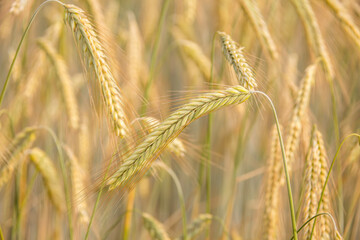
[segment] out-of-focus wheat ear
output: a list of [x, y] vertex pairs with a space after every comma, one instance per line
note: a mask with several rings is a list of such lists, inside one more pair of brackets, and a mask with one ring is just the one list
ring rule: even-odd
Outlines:
[[82, 51], [84, 56], [88, 63], [94, 70], [97, 78], [99, 82], [106, 108], [109, 115], [112, 120], [115, 132], [118, 136], [123, 137], [128, 135], [128, 123], [123, 107], [124, 104], [120, 90], [111, 71], [104, 49], [91, 23], [85, 14], [83, 10], [73, 5], [68, 4], [64, 4], [65, 12], [65, 19], [71, 28], [78, 44]]
[[[180, 157], [184, 157], [186, 150], [184, 145], [182, 141], [177, 137], [167, 146], [167, 150], [172, 153], [176, 155], [174, 156]], [[160, 121], [152, 117], [144, 117], [140, 119], [143, 124], [144, 122], [144, 125], [146, 129], [149, 133], [153, 131], [160, 123]]]
[[242, 48], [236, 42], [232, 40], [230, 36], [223, 32], [217, 32], [220, 37], [221, 44], [224, 55], [226, 59], [233, 67], [240, 85], [244, 86], [247, 90], [252, 90], [258, 86], [255, 80], [254, 75], [252, 70], [248, 64], [242, 52]]
[[29, 0], [13, 0], [13, 3], [12, 4], [9, 12], [15, 15], [17, 15], [23, 11], [28, 1]]
[[343, 3], [337, 0], [324, 0], [325, 2], [333, 12], [337, 19], [339, 20], [342, 27], [349, 36], [355, 43], [358, 47], [359, 49], [360, 47], [360, 31], [359, 29], [352, 18], [347, 9], [343, 4]]
[[129, 186], [134, 183], [132, 180], [138, 181], [142, 176], [150, 167], [150, 165], [167, 145], [175, 139], [178, 134], [187, 126], [198, 118], [218, 109], [226, 106], [243, 103], [251, 96], [248, 90], [241, 86], [235, 86], [222, 91], [216, 91], [202, 95], [185, 104], [173, 113], [149, 134], [145, 137], [143, 142], [138, 145], [114, 174], [108, 179], [107, 184], [110, 190], [120, 186], [121, 187]]
[[133, 13], [132, 12], [128, 14], [128, 17], [129, 25], [127, 47], [128, 67], [129, 79], [133, 84], [138, 85], [139, 83], [140, 76], [142, 67], [142, 56], [144, 45], [143, 47], [143, 42], [141, 34], [135, 17]]
[[58, 177], [56, 169], [52, 161], [45, 152], [38, 148], [32, 148], [29, 155], [31, 161], [34, 165], [41, 175], [44, 183], [47, 190], [48, 195], [51, 201], [57, 210], [61, 212], [65, 209], [64, 205], [65, 201], [64, 195], [62, 191], [61, 184], [59, 181], [60, 178]]
[[300, 138], [300, 134], [302, 127], [302, 122], [303, 116], [308, 106], [310, 98], [311, 88], [313, 84], [316, 72], [317, 64], [315, 64], [308, 66], [305, 71], [305, 75], [302, 80], [302, 84], [298, 93], [296, 104], [293, 110], [291, 121], [289, 127], [288, 134], [286, 140], [286, 157], [288, 164], [289, 170], [291, 167], [291, 165], [294, 159], [294, 156], [298, 148], [299, 138]]
[[331, 61], [329, 53], [324, 40], [321, 33], [320, 28], [312, 8], [308, 0], [292, 0], [292, 4], [293, 3], [302, 21], [305, 28], [308, 43], [316, 57], [318, 57], [322, 60], [325, 71], [329, 76], [331, 81], [334, 77], [335, 73], [333, 65]]
[[22, 153], [26, 150], [29, 149], [35, 140], [36, 137], [35, 132], [36, 128], [28, 127], [23, 130], [23, 131], [16, 135], [14, 139], [11, 143], [6, 153], [4, 153], [4, 158], [6, 163], [5, 164], [2, 168], [0, 172], [0, 189], [9, 181], [15, 169], [18, 165], [21, 158]]
[[92, 151], [91, 146], [91, 139], [89, 131], [89, 126], [87, 121], [83, 121], [80, 126], [79, 139], [79, 163], [82, 169], [87, 172], [90, 171], [90, 164]]
[[[321, 184], [320, 180], [321, 168], [320, 155], [320, 151], [315, 131], [313, 131], [312, 141], [311, 146], [311, 154], [307, 157], [305, 167], [304, 192], [304, 204], [303, 208], [304, 220], [305, 221], [316, 215], [317, 207], [321, 192]], [[305, 235], [306, 239], [309, 239], [312, 231], [313, 222], [310, 222], [305, 228]], [[318, 232], [316, 227], [314, 234], [317, 236]]]
[[144, 222], [144, 226], [153, 240], [170, 240], [170, 239], [163, 225], [157, 220], [149, 214], [147, 213], [143, 213], [142, 216]]
[[[325, 183], [328, 171], [328, 159], [322, 135], [320, 131], [316, 129], [315, 135], [316, 133], [316, 143], [318, 147], [319, 151], [318, 150], [321, 167], [320, 176], [320, 192], [321, 194], [321, 190]], [[327, 217], [321, 217], [320, 220], [320, 238], [325, 240], [327, 239], [331, 239], [331, 228], [332, 224], [331, 220]], [[320, 207], [320, 212], [324, 212], [329, 213], [331, 208], [330, 203], [330, 195], [328, 185], [325, 189], [324, 193]]]
[[284, 77], [285, 83], [288, 87], [289, 88], [292, 100], [295, 101], [297, 96], [298, 90], [298, 88], [295, 83], [297, 78], [297, 74], [298, 56], [295, 54], [293, 54], [288, 57], [286, 68], [284, 72]]
[[28, 76], [23, 89], [23, 95], [27, 102], [31, 102], [36, 92], [37, 91], [42, 78], [44, 75], [46, 67], [45, 62], [45, 56], [44, 52], [40, 51], [37, 51], [33, 57], [34, 59], [33, 65], [28, 74]]
[[276, 127], [275, 125], [273, 128], [271, 140], [271, 150], [270, 155], [268, 159], [267, 166], [267, 175], [265, 183], [266, 184], [265, 191], [265, 206], [263, 220], [264, 222], [262, 239], [273, 240], [277, 239], [279, 237], [277, 235], [279, 230], [278, 226], [279, 218], [279, 194], [280, 184], [282, 164], [280, 144]]
[[191, 26], [194, 22], [196, 15], [197, 5], [197, 1], [199, 0], [186, 0], [184, 1], [183, 2], [183, 7], [184, 7], [182, 16], [181, 21], [183, 21], [187, 24], [185, 25]]
[[277, 60], [279, 57], [279, 53], [275, 44], [270, 34], [267, 26], [263, 18], [257, 5], [256, 1], [246, 0], [239, 0], [239, 1], [243, 8], [246, 14], [249, 18], [252, 25], [263, 47], [266, 51], [272, 60]]
[[92, 16], [92, 19], [97, 32], [101, 31], [101, 24], [103, 24], [105, 23], [105, 19], [103, 14], [103, 10], [101, 5], [99, 1], [97, 0], [85, 0], [85, 2], [87, 6], [90, 13], [90, 16]]
[[187, 237], [182, 236], [176, 239], [179, 240], [196, 239], [196, 236], [202, 232], [211, 222], [213, 218], [214, 217], [210, 214], [200, 214], [196, 219], [187, 226]]
[[74, 153], [73, 152], [69, 147], [64, 148], [70, 160], [71, 166], [71, 182], [73, 197], [73, 205], [77, 214], [79, 215], [79, 219], [81, 223], [86, 224], [89, 222], [89, 214], [88, 216], [86, 197], [84, 190], [85, 190], [85, 181], [86, 173], [79, 164], [78, 160]]
[[199, 69], [206, 80], [209, 80], [210, 78], [211, 63], [209, 59], [204, 53], [200, 47], [199, 45], [194, 42], [187, 40], [183, 40], [177, 39], [177, 41], [179, 45], [186, 55], [189, 58], [194, 62]]
[[57, 75], [60, 80], [62, 92], [66, 108], [70, 123], [70, 127], [76, 130], [79, 126], [79, 115], [78, 104], [76, 99], [75, 92], [66, 64], [64, 60], [56, 51], [53, 47], [47, 40], [43, 39], [39, 39], [38, 42], [39, 46], [44, 50], [53, 66]]

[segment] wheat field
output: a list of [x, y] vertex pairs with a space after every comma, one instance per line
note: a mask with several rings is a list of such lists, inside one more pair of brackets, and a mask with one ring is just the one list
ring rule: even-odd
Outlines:
[[124, 239], [187, 239], [296, 239], [316, 240], [345, 239], [360, 239], [360, 3], [355, 0], [70, 0], [1, 0], [0, 8], [0, 239]]

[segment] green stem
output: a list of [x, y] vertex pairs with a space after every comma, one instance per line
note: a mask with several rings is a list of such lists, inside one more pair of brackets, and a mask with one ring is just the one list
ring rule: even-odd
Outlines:
[[[317, 214], [306, 221], [297, 231], [298, 234], [307, 224], [313, 220], [316, 220], [318, 216], [319, 217], [325, 215], [331, 218], [334, 224], [335, 228], [336, 228], [336, 227], [335, 223], [331, 214], [327, 213], [321, 213]], [[290, 240], [294, 239], [293, 235], [292, 238]]]
[[144, 115], [146, 113], [150, 90], [151, 87], [154, 79], [158, 53], [160, 44], [160, 40], [161, 34], [165, 20], [166, 15], [170, 0], [164, 0], [164, 2], [163, 6], [161, 10], [159, 22], [154, 45], [151, 57], [150, 66], [150, 70], [149, 77], [146, 83], [144, 93], [144, 103], [140, 111], [140, 116]]
[[[327, 175], [320, 197], [317, 208], [316, 214], [318, 214], [319, 210], [320, 210], [320, 206], [324, 195], [325, 189], [329, 180], [331, 171], [332, 171], [335, 161], [336, 160], [342, 146], [348, 138], [355, 136], [359, 138], [360, 141], [360, 135], [355, 133], [352, 133], [345, 137], [338, 148], [336, 153], [333, 159]], [[314, 232], [316, 222], [316, 218], [313, 225], [311, 234], [310, 239], [311, 240], [312, 237]]]
[[277, 130], [280, 143], [283, 161], [283, 165], [286, 179], [286, 183], [288, 192], [288, 197], [290, 206], [291, 218], [293, 233], [294, 239], [297, 240], [298, 238], [297, 234], [296, 217], [294, 208], [294, 204], [292, 194], [290, 179], [288, 170], [286, 157], [284, 145], [282, 135], [280, 130], [280, 126], [277, 115], [276, 110], [272, 101], [266, 94], [260, 91], [250, 91], [253, 93], [257, 93], [261, 94], [266, 97], [266, 98], [269, 102], [273, 111], [274, 116], [276, 123]]

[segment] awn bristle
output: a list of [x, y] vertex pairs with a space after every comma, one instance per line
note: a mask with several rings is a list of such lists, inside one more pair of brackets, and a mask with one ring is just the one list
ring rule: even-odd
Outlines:
[[332, 65], [328, 51], [321, 33], [319, 25], [317, 21], [314, 13], [310, 4], [308, 0], [292, 0], [293, 5], [294, 4], [297, 11], [304, 25], [307, 36], [308, 43], [311, 47], [313, 52], [315, 53], [316, 57], [320, 57], [323, 63], [325, 71], [329, 76], [331, 80], [333, 79], [335, 74], [333, 65]]
[[70, 122], [70, 127], [76, 130], [79, 126], [79, 115], [78, 104], [76, 99], [75, 92], [66, 64], [63, 58], [59, 55], [51, 44], [45, 39], [42, 39], [37, 42], [43, 50], [44, 50], [55, 69], [57, 75], [60, 80], [62, 92], [67, 112]]
[[257, 87], [257, 85], [252, 70], [248, 64], [242, 52], [243, 48], [239, 46], [236, 42], [232, 40], [230, 36], [223, 32], [217, 32], [220, 37], [223, 53], [226, 59], [233, 67], [240, 85], [244, 86], [247, 90], [252, 90]]
[[0, 189], [9, 181], [15, 169], [18, 165], [21, 159], [21, 156], [24, 151], [30, 148], [33, 143], [34, 142], [36, 137], [35, 132], [35, 128], [30, 127], [26, 127], [23, 131], [16, 135], [10, 146], [8, 151], [4, 154], [6, 158], [6, 165], [1, 169], [0, 176]]
[[170, 142], [174, 140], [181, 131], [192, 122], [200, 117], [225, 106], [227, 106], [244, 102], [250, 97], [250, 92], [241, 86], [235, 86], [222, 91], [218, 91], [206, 94], [194, 99], [189, 103], [184, 105], [172, 114], [148, 135], [142, 143], [138, 145], [135, 149], [115, 173], [110, 178], [106, 184], [109, 185], [109, 189], [113, 189], [119, 186], [126, 186], [134, 176], [136, 176], [140, 173], [144, 173], [150, 166], [151, 163]]
[[149, 214], [145, 213], [143, 213], [142, 216], [144, 223], [145, 228], [146, 228], [150, 235], [152, 240], [170, 240], [170, 239], [163, 225]]
[[336, 17], [337, 17], [346, 33], [352, 38], [356, 45], [360, 48], [360, 32], [354, 21], [349, 13], [347, 9], [343, 4], [343, 3], [337, 0], [324, 0], [329, 7], [334, 13]]
[[278, 214], [279, 210], [278, 202], [279, 203], [280, 188], [280, 184], [282, 165], [280, 144], [276, 127], [274, 125], [271, 140], [271, 152], [268, 160], [267, 167], [267, 176], [265, 198], [265, 207], [263, 219], [264, 223], [263, 235], [263, 239], [272, 240], [277, 239], [279, 216]]
[[264, 49], [266, 49], [268, 53], [272, 60], [278, 60], [279, 56], [279, 54], [276, 46], [270, 34], [267, 26], [261, 14], [256, 2], [255, 1], [247, 0], [239, 0], [245, 12], [249, 18], [251, 23], [253, 26], [257, 35], [259, 38], [262, 45]]
[[55, 167], [52, 161], [45, 152], [38, 148], [33, 148], [35, 149], [31, 149], [29, 156], [31, 161], [42, 176], [48, 195], [51, 201], [55, 207], [60, 212], [64, 210], [64, 197], [61, 186]]
[[[302, 127], [302, 122], [303, 116], [309, 104], [311, 89], [311, 87], [314, 81], [316, 70], [317, 64], [315, 64], [308, 66], [305, 71], [305, 75], [302, 81], [302, 85], [298, 94], [295, 107], [292, 114], [292, 118], [290, 123], [289, 132], [286, 141], [286, 157], [288, 164], [290, 170], [291, 165], [294, 159], [295, 154], [297, 150], [301, 131]], [[285, 180], [282, 178], [282, 182]]]
[[128, 134], [127, 121], [123, 108], [122, 96], [108, 64], [104, 49], [91, 23], [85, 14], [83, 10], [73, 5], [65, 4], [65, 19], [70, 26], [83, 52], [84, 56], [87, 60], [89, 65], [93, 67], [95, 71], [97, 79], [99, 80], [105, 103], [107, 110], [112, 119], [115, 130], [115, 133], [119, 136], [124, 137]]
[[[183, 143], [179, 138], [175, 138], [171, 143], [169, 143], [167, 147], [168, 151], [174, 154], [178, 157], [184, 157], [186, 151]], [[149, 133], [153, 131], [160, 123], [160, 121], [152, 117], [144, 117], [140, 119], [141, 121], [144, 125], [146, 129]]]
[[195, 239], [197, 235], [201, 233], [211, 222], [213, 218], [211, 214], [200, 214], [196, 219], [187, 226], [187, 237], [182, 236], [179, 238], [176, 239], [180, 240], [185, 239], [183, 240], [191, 239]]

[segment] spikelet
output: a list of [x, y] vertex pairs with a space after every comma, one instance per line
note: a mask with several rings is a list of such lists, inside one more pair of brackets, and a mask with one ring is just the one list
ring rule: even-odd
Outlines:
[[268, 160], [267, 167], [267, 171], [265, 199], [265, 207], [263, 219], [264, 223], [263, 234], [263, 238], [261, 239], [273, 240], [277, 239], [279, 215], [278, 216], [279, 208], [279, 197], [280, 193], [279, 191], [280, 187], [281, 171], [282, 167], [281, 154], [280, 143], [279, 141], [276, 127], [274, 125], [271, 140], [271, 152]]
[[323, 38], [317, 21], [314, 13], [308, 0], [292, 0], [292, 4], [293, 3], [304, 25], [307, 36], [307, 39], [311, 47], [314, 54], [322, 60], [325, 71], [329, 76], [331, 80], [333, 79], [335, 74], [333, 65], [331, 62], [329, 54]]
[[144, 223], [144, 227], [146, 228], [150, 235], [152, 240], [170, 240], [170, 239], [167, 234], [163, 225], [149, 214], [145, 213], [143, 213], [142, 216]]
[[[321, 193], [321, 189], [322, 189], [325, 183], [328, 171], [328, 159], [325, 147], [323, 140], [322, 135], [319, 130], [316, 130], [315, 134], [317, 147], [318, 147], [319, 158], [321, 166], [320, 167], [320, 190], [319, 194]], [[331, 227], [332, 223], [328, 217], [324, 217], [320, 218], [320, 237], [324, 240], [331, 239]], [[328, 187], [326, 187], [324, 193], [321, 204], [320, 208], [320, 212], [325, 213], [329, 213], [330, 209], [330, 196]]]
[[233, 67], [240, 85], [244, 86], [247, 90], [252, 90], [257, 87], [257, 86], [252, 70], [248, 64], [242, 52], [243, 47], [241, 49], [238, 44], [232, 40], [230, 36], [223, 32], [217, 32], [220, 37], [221, 44], [224, 55], [226, 59]]
[[178, 40], [178, 43], [186, 55], [194, 62], [201, 72], [205, 79], [209, 80], [210, 78], [211, 63], [209, 59], [204, 53], [200, 47], [199, 45], [194, 42], [187, 40]]
[[67, 112], [70, 122], [70, 127], [75, 130], [79, 128], [79, 113], [77, 100], [76, 100], [74, 88], [69, 74], [67, 68], [65, 61], [63, 59], [56, 51], [47, 40], [41, 38], [38, 42], [39, 46], [44, 50], [55, 69], [57, 75], [60, 80], [62, 92]]
[[[317, 66], [315, 62], [315, 64], [308, 66], [305, 71], [305, 75], [302, 81], [302, 85], [298, 94], [295, 107], [293, 111], [288, 134], [285, 147], [286, 149], [286, 159], [290, 170], [291, 166], [294, 159], [295, 154], [297, 150], [301, 131], [302, 127], [302, 122], [303, 116], [308, 106], [310, 98], [311, 87], [314, 81]], [[282, 182], [284, 182], [284, 178], [282, 178]]]
[[136, 180], [140, 180], [141, 174], [148, 170], [152, 162], [171, 141], [187, 126], [192, 122], [204, 115], [205, 115], [222, 107], [241, 103], [245, 101], [250, 97], [250, 93], [246, 89], [241, 86], [235, 86], [222, 91], [217, 91], [203, 95], [190, 101], [190, 103], [184, 105], [172, 114], [148, 135], [141, 144], [140, 143], [119, 168], [109, 179], [107, 183], [110, 190], [120, 186], [128, 186], [133, 178], [136, 177]]
[[[175, 138], [167, 147], [168, 151], [169, 151], [174, 154], [178, 157], [184, 157], [185, 153], [186, 152], [185, 147], [181, 140], [179, 138]], [[153, 131], [160, 123], [160, 121], [152, 117], [142, 117], [144, 118], [140, 118], [141, 122], [145, 125], [144, 126], [149, 133]]]
[[12, 142], [10, 147], [9, 148], [8, 152], [4, 154], [6, 158], [6, 165], [2, 167], [1, 171], [0, 172], [0, 189], [8, 182], [12, 175], [19, 162], [21, 159], [21, 154], [30, 147], [35, 140], [35, 128], [30, 127], [26, 127], [23, 131], [16, 135], [15, 139]]
[[65, 203], [64, 197], [57, 173], [54, 165], [52, 161], [45, 152], [38, 148], [32, 148], [29, 155], [31, 161], [34, 165], [41, 175], [44, 183], [47, 190], [48, 195], [51, 201], [55, 207], [58, 211], [64, 211], [64, 201]]
[[325, 2], [334, 13], [340, 22], [342, 27], [349, 36], [354, 41], [356, 45], [360, 48], [360, 32], [354, 21], [349, 13], [347, 9], [343, 4], [343, 3], [337, 0], [324, 0]]
[[12, 4], [9, 12], [15, 15], [17, 15], [23, 11], [25, 7], [26, 3], [27, 5], [28, 0], [14, 0]]
[[74, 198], [73, 203], [74, 201], [74, 207], [76, 212], [79, 216], [79, 221], [82, 223], [87, 224], [89, 221], [89, 216], [87, 210], [87, 205], [86, 198], [84, 190], [85, 188], [84, 184], [85, 180], [85, 172], [79, 164], [78, 160], [71, 149], [68, 147], [64, 148], [70, 160], [71, 166], [71, 175], [72, 191]]
[[108, 64], [102, 45], [98, 38], [98, 37], [93, 28], [91, 23], [86, 16], [83, 10], [73, 5], [64, 4], [65, 10], [65, 19], [71, 28], [79, 45], [83, 52], [84, 56], [87, 60], [89, 65], [94, 68], [96, 76], [100, 84], [105, 104], [109, 115], [113, 122], [115, 133], [119, 136], [124, 137], [128, 134], [127, 121], [123, 108], [122, 96]]
[[240, 0], [240, 2], [245, 12], [249, 18], [251, 23], [254, 28], [256, 33], [259, 38], [262, 45], [264, 49], [266, 49], [269, 55], [272, 60], [276, 60], [279, 58], [279, 54], [276, 46], [270, 34], [267, 26], [259, 10], [256, 2], [255, 1], [247, 0]]
[[185, 240], [196, 239], [196, 236], [202, 232], [211, 222], [213, 218], [211, 214], [200, 214], [194, 221], [187, 226], [187, 237], [181, 236], [182, 237], [176, 239], [180, 240]]

